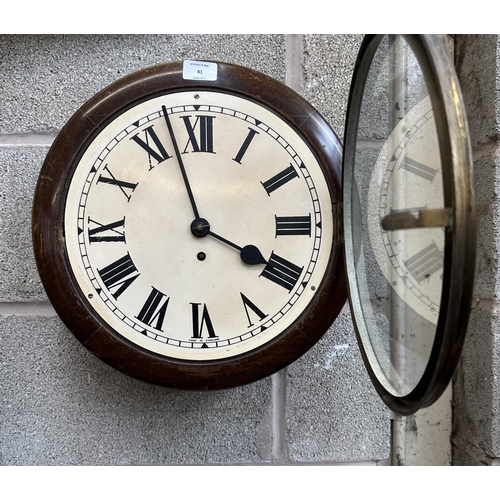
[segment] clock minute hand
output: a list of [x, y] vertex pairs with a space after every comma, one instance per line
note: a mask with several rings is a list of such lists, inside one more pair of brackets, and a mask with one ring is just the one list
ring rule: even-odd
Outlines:
[[178, 147], [175, 135], [165, 106], [162, 106], [162, 109], [170, 137], [172, 141], [175, 153], [183, 178], [188, 194], [194, 214], [196, 219], [200, 218], [199, 214], [193, 194], [190, 185], [189, 181], [181, 156], [180, 151]]

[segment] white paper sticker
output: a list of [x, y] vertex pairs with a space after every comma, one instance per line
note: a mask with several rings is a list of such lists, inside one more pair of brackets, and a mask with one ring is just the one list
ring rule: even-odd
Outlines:
[[217, 64], [208, 62], [201, 61], [185, 60], [183, 63], [183, 78], [187, 80], [196, 80], [213, 81], [217, 80]]

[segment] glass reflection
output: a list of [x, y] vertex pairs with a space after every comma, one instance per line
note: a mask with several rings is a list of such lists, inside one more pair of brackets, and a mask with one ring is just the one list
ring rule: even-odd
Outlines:
[[353, 302], [355, 309], [359, 308], [365, 324], [358, 324], [358, 329], [371, 366], [386, 389], [397, 396], [404, 396], [413, 390], [421, 378], [428, 363], [436, 329], [442, 286], [442, 274], [444, 243], [444, 228], [419, 228], [384, 231], [381, 227], [381, 219], [388, 214], [409, 210], [417, 219], [420, 211], [444, 207], [440, 157], [434, 113], [420, 66], [410, 47], [401, 36], [387, 34], [377, 49], [367, 78], [359, 119], [354, 168], [351, 190], [352, 247], [357, 281], [357, 297]]

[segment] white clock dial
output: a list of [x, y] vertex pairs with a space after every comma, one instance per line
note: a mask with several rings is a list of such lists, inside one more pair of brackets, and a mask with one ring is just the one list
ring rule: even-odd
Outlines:
[[[325, 274], [332, 246], [332, 203], [326, 181], [316, 157], [298, 133], [276, 114], [248, 99], [217, 91], [182, 91], [155, 97], [134, 106], [113, 119], [96, 135], [77, 164], [68, 193], [64, 223], [69, 259], [76, 281], [97, 314], [118, 333], [134, 344], [154, 353], [185, 360], [217, 360], [245, 353], [267, 343], [292, 325], [312, 301]], [[198, 214], [194, 212], [179, 162], [184, 166]], [[166, 110], [179, 151], [177, 156], [164, 114]], [[251, 246], [258, 249], [259, 258], [245, 256]]]

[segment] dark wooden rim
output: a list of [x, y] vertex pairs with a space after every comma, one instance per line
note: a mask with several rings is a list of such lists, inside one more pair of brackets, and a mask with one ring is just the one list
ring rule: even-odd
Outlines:
[[269, 343], [246, 354], [217, 361], [184, 361], [152, 353], [128, 341], [101, 320], [91, 307], [79, 289], [70, 267], [65, 247], [64, 226], [65, 202], [71, 179], [79, 159], [92, 139], [113, 118], [140, 102], [172, 91], [189, 90], [219, 90], [249, 98], [267, 107], [285, 119], [309, 144], [319, 161], [327, 181], [333, 204], [341, 201], [340, 179], [342, 150], [337, 137], [317, 111], [290, 88], [263, 74], [246, 68], [218, 62], [218, 79], [214, 82], [196, 82], [183, 80], [181, 61], [145, 69], [121, 79], [99, 93], [80, 108], [59, 133], [44, 162], [35, 192], [33, 212], [33, 240], [35, 256], [40, 276], [48, 296], [61, 319], [84, 346], [111, 366], [138, 379], [163, 386], [195, 390], [228, 388], [254, 381], [274, 373], [300, 357], [320, 339], [335, 319], [346, 301], [347, 294], [341, 246], [334, 245], [324, 279], [315, 297], [295, 324]]
[[[442, 295], [436, 333], [429, 360], [420, 381], [410, 393], [401, 397], [393, 395], [381, 384], [370, 364], [356, 323], [362, 320], [350, 304], [359, 344], [365, 364], [375, 388], [388, 407], [395, 412], [404, 415], [415, 413], [418, 409], [431, 405], [441, 396], [451, 380], [460, 356], [466, 333], [473, 292], [476, 240], [475, 203], [472, 156], [465, 110], [456, 73], [443, 43], [436, 35], [402, 35], [412, 48], [422, 69], [435, 114], [442, 166], [445, 206], [453, 208], [453, 227], [446, 232]], [[367, 35], [363, 40], [353, 76], [347, 114], [343, 171], [345, 188], [349, 183], [347, 176], [351, 175], [354, 162], [355, 142], [361, 102], [367, 75], [375, 53], [384, 35]], [[351, 273], [350, 257], [346, 252], [345, 257], [350, 287], [355, 288], [355, 273]]]

